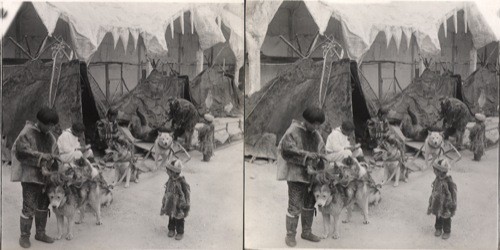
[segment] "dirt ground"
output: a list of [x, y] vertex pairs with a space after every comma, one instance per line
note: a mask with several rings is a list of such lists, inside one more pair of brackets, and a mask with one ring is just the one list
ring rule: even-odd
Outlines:
[[[243, 170], [242, 165], [243, 143], [240, 141], [216, 151], [215, 155], [209, 163], [201, 162], [202, 155], [198, 152], [193, 151], [191, 160], [187, 164], [183, 174], [191, 187], [191, 208], [190, 215], [186, 218], [184, 239], [180, 241], [167, 237], [167, 229], [168, 217], [160, 215], [161, 202], [164, 191], [164, 185], [168, 178], [167, 174], [163, 170], [141, 174], [139, 183], [131, 183], [129, 188], [124, 188], [123, 184], [113, 188], [114, 202], [109, 206], [102, 209], [102, 226], [95, 225], [95, 217], [88, 211], [83, 224], [74, 226], [74, 238], [70, 242], [64, 239], [57, 241], [53, 244], [47, 244], [34, 240], [35, 227], [33, 224], [31, 241], [32, 245], [31, 249], [137, 249], [194, 248], [241, 249], [243, 240], [242, 230], [243, 226]], [[20, 183], [10, 182], [10, 167], [3, 167], [2, 176], [2, 201], [3, 207], [2, 234], [2, 249], [21, 249], [18, 243], [19, 235], [19, 219], [22, 203]], [[50, 216], [47, 227], [47, 234], [54, 237], [57, 233], [56, 220], [55, 216]], [[113, 173], [105, 172], [106, 179], [111, 183]], [[147, 164], [154, 164], [150, 160]]]
[[[370, 222], [367, 226], [362, 223], [363, 218], [359, 209], [355, 210], [350, 224], [341, 224], [340, 239], [325, 239], [318, 243], [306, 242], [300, 238], [301, 227], [299, 222], [297, 238], [297, 248], [408, 248], [431, 249], [437, 248], [470, 249], [497, 249], [497, 181], [498, 147], [487, 151], [481, 162], [473, 162], [471, 151], [462, 151], [463, 158], [454, 167], [450, 173], [458, 187], [458, 206], [456, 214], [452, 220], [452, 232], [450, 240], [443, 240], [434, 236], [434, 227], [435, 217], [426, 214], [428, 202], [431, 191], [431, 184], [435, 176], [431, 169], [421, 172], [411, 173], [409, 183], [400, 182], [399, 188], [386, 184], [382, 189], [382, 201], [378, 206], [370, 208]], [[285, 225], [285, 216], [287, 208], [287, 182], [276, 180], [276, 165], [245, 162], [245, 247], [254, 249], [259, 248], [286, 248], [284, 240], [286, 232]], [[313, 231], [316, 235], [322, 234], [323, 228], [321, 214], [314, 218]], [[373, 175], [376, 182], [381, 182], [383, 171], [377, 170]], [[347, 216], [344, 210], [342, 218]]]

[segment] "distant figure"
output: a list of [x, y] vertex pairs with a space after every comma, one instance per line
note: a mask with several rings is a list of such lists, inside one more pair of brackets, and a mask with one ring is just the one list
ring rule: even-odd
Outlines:
[[90, 149], [90, 145], [86, 146], [82, 146], [79, 140], [83, 135], [85, 130], [84, 124], [77, 122], [78, 123], [73, 123], [72, 127], [64, 130], [57, 140], [57, 144], [59, 149], [60, 157], [63, 163], [68, 163], [72, 164], [76, 160], [82, 158], [88, 159], [90, 162], [94, 162], [93, 158], [94, 156], [92, 150]]
[[456, 136], [456, 145], [455, 145], [458, 150], [462, 150], [463, 136], [465, 129], [470, 117], [470, 112], [466, 104], [455, 98], [448, 97], [446, 98], [441, 98], [440, 103], [441, 109], [440, 116], [443, 120], [444, 139], [448, 140], [450, 136]]
[[198, 139], [200, 143], [200, 150], [203, 154], [203, 161], [208, 162], [213, 155], [214, 145], [214, 126], [213, 124], [214, 118], [213, 116], [209, 114], [205, 114], [204, 119], [205, 119], [205, 123], [202, 128], [198, 131]]
[[169, 112], [167, 115], [167, 120], [171, 120], [172, 124], [172, 128], [174, 132], [173, 136], [175, 141], [181, 136], [185, 138], [184, 146], [188, 152], [191, 148], [192, 135], [194, 131], [194, 128], [199, 119], [199, 115], [197, 110], [195, 106], [190, 102], [184, 99], [180, 98], [170, 98], [168, 102], [169, 104]]
[[59, 118], [56, 111], [47, 107], [42, 107], [36, 115], [38, 122], [34, 123], [27, 121], [25, 126], [18, 136], [13, 145], [13, 152], [12, 181], [20, 181], [22, 186], [22, 196], [23, 200], [20, 221], [21, 236], [19, 240], [20, 247], [27, 248], [31, 246], [30, 239], [33, 217], [35, 217], [36, 232], [35, 237], [36, 240], [48, 243], [53, 243], [54, 239], [45, 234], [45, 230], [49, 211], [48, 209], [50, 201], [46, 191], [46, 178], [43, 174], [44, 169], [46, 170], [48, 166], [52, 164], [53, 160], [58, 158], [58, 152], [56, 139], [51, 133], [55, 125], [59, 123]]
[[485, 139], [485, 122], [484, 124], [486, 117], [482, 114], [479, 113], [475, 115], [475, 117], [476, 123], [470, 131], [469, 137], [471, 145], [471, 150], [474, 154], [474, 161], [480, 161], [482, 156], [484, 154], [486, 137]]
[[106, 155], [101, 159], [100, 164], [103, 164], [108, 161], [112, 158], [111, 152], [114, 151], [119, 152], [124, 146], [128, 148], [128, 143], [126, 139], [122, 136], [119, 130], [118, 124], [116, 120], [118, 115], [118, 111], [114, 109], [110, 108], [107, 113], [106, 119], [102, 119], [97, 122], [97, 127], [100, 144], [104, 144], [107, 146]]
[[171, 162], [166, 164], [166, 171], [169, 176], [169, 178], [165, 185], [165, 192], [162, 201], [162, 205], [160, 215], [165, 215], [169, 216], [168, 229], [168, 237], [175, 237], [176, 241], [183, 239], [185, 218], [187, 217], [190, 209], [190, 185], [186, 182], [185, 177], [180, 175], [183, 167], [181, 160], [174, 160]]
[[369, 138], [369, 147], [374, 148], [378, 147], [388, 135], [390, 132], [390, 125], [388, 121], [387, 117], [389, 113], [389, 109], [385, 108], [380, 108], [377, 113], [377, 117], [371, 119], [367, 121], [367, 126]]
[[450, 237], [451, 229], [451, 219], [454, 215], [457, 207], [457, 186], [453, 181], [451, 176], [447, 175], [448, 171], [450, 167], [449, 162], [445, 159], [441, 159], [433, 163], [434, 172], [436, 177], [432, 184], [432, 192], [429, 200], [429, 204], [427, 212], [428, 215], [432, 214], [436, 216], [435, 229], [435, 236], [438, 237], [442, 235], [442, 239], [447, 239]]

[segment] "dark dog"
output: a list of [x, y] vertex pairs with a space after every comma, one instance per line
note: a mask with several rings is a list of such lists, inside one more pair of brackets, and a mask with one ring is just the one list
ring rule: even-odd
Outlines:
[[424, 141], [426, 138], [428, 134], [429, 130], [426, 128], [422, 127], [418, 120], [418, 118], [411, 110], [409, 106], [407, 109], [408, 115], [405, 115], [400, 125], [401, 131], [405, 137], [410, 138], [416, 141]]
[[155, 128], [151, 128], [148, 123], [146, 116], [139, 111], [139, 107], [136, 110], [136, 116], [132, 116], [129, 126], [131, 134], [136, 138], [146, 142], [154, 142], [158, 135], [159, 131], [159, 129]]

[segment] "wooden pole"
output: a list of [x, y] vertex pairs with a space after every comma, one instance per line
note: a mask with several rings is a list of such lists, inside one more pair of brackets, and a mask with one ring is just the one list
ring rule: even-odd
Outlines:
[[382, 65], [379, 61], [378, 66], [378, 87], [379, 88], [378, 90], [379, 98], [382, 102], [383, 94], [383, 88], [382, 90], [383, 86], [382, 73]]
[[105, 87], [106, 95], [106, 99], [109, 103], [110, 93], [110, 87], [109, 72], [109, 68], [108, 64], [105, 64]]
[[203, 50], [200, 48], [199, 48], [196, 53], [196, 75], [197, 75], [203, 71], [204, 57]]
[[[393, 75], [395, 83], [397, 82], [396, 73], [396, 63], [393, 63]], [[395, 95], [397, 93], [396, 84], [394, 84], [394, 91]]]
[[179, 47], [178, 48], [178, 72], [180, 76], [181, 73], [181, 66], [183, 53], [181, 37], [183, 36], [181, 35], [179, 35], [178, 38]]
[[452, 73], [455, 74], [455, 48], [456, 44], [455, 46], [456, 34], [454, 32], [450, 32], [452, 33], [452, 46], [451, 50], [452, 48], [451, 54], [452, 52]]
[[142, 72], [141, 74], [142, 69], [141, 60], [141, 48], [138, 43], [137, 47], [138, 45], [138, 61], [137, 76], [137, 80], [138, 84], [140, 82], [142, 77], [141, 78]]
[[[293, 21], [293, 15], [294, 11], [293, 9], [289, 9], [288, 24], [288, 33], [289, 41], [293, 41], [294, 28]], [[293, 57], [293, 50], [289, 50], [291, 49], [289, 47], [288, 52], [291, 57]]]
[[211, 50], [210, 62], [208, 66], [211, 67], [212, 67], [213, 63], [214, 55], [214, 48], [212, 45]]
[[[411, 43], [411, 77], [410, 82], [413, 82], [413, 80], [415, 77], [415, 67], [416, 61], [415, 63], [415, 58], [414, 43], [409, 42]], [[409, 39], [411, 40], [411, 36]]]
[[293, 46], [290, 42], [286, 40], [286, 38], [281, 35], [278, 37], [283, 40], [290, 48], [302, 58], [305, 58], [305, 56]]
[[[17, 42], [21, 42], [21, 34], [20, 21], [23, 17], [23, 13], [25, 12], [20, 12], [21, 14], [16, 18], [15, 25], [15, 37]], [[16, 58], [20, 58], [21, 56], [21, 51], [19, 47], [16, 47], [15, 54]]]
[[[122, 81], [123, 77], [123, 64], [120, 64], [120, 78]], [[123, 83], [124, 82], [120, 81], [120, 88], [121, 94], [123, 97], [124, 92]]]

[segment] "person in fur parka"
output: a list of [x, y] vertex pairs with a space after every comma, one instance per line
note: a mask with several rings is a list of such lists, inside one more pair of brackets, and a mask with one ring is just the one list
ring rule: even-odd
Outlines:
[[429, 204], [427, 214], [432, 214], [436, 216], [435, 229], [435, 236], [438, 237], [442, 235], [442, 239], [447, 239], [450, 237], [451, 229], [451, 217], [453, 217], [457, 208], [457, 187], [450, 176], [447, 173], [450, 167], [450, 165], [446, 159], [440, 159], [433, 164], [434, 172], [436, 177], [432, 184], [432, 192], [429, 200]]
[[180, 240], [183, 238], [184, 230], [184, 220], [188, 215], [190, 208], [190, 185], [186, 182], [185, 177], [180, 175], [183, 166], [182, 162], [178, 160], [175, 160], [167, 164], [166, 169], [169, 178], [165, 185], [165, 193], [162, 201], [162, 205], [160, 215], [165, 215], [169, 216], [168, 231], [168, 237], [175, 237], [176, 240]]

